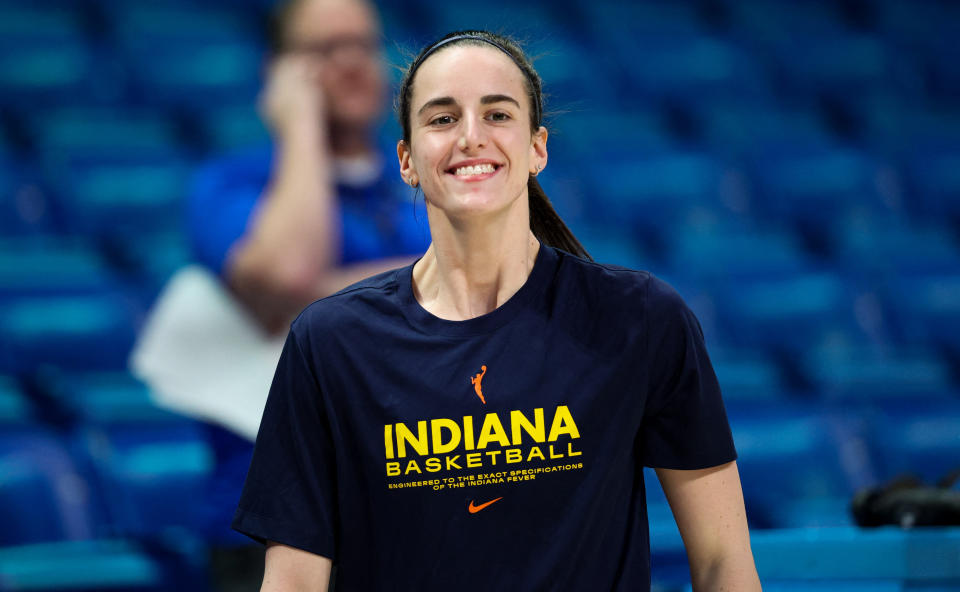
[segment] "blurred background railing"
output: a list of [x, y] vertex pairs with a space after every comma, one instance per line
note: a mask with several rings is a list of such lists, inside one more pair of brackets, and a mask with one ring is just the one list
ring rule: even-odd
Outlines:
[[[946, 0], [780, 0], [530, 1], [489, 0], [473, 5], [409, 0], [381, 2], [388, 61], [403, 65], [405, 53], [451, 29], [481, 27], [511, 33], [527, 43], [549, 92], [550, 162], [540, 183], [596, 260], [650, 270], [674, 284], [701, 319], [733, 425], [758, 564], [770, 590], [903, 590], [926, 577], [950, 590], [960, 579], [960, 549], [955, 532], [918, 543], [907, 533], [856, 530], [848, 507], [854, 492], [910, 472], [930, 484], [960, 464], [960, 4]], [[147, 388], [127, 374], [127, 356], [145, 314], [167, 277], [191, 259], [183, 231], [182, 203], [192, 169], [207, 158], [268, 141], [255, 109], [265, 45], [261, 27], [270, 1], [0, 0], [0, 589], [206, 589], [205, 539], [191, 527], [214, 460], [205, 432], [191, 420], [153, 407]], [[686, 586], [675, 525], [654, 478], [649, 492], [655, 584], [666, 591]], [[823, 586], [774, 565], [779, 552], [811, 553], [821, 547], [858, 556], [863, 574], [824, 567]], [[892, 537], [945, 568], [888, 569]], [[385, 121], [383, 141], [398, 138], [397, 124]]]

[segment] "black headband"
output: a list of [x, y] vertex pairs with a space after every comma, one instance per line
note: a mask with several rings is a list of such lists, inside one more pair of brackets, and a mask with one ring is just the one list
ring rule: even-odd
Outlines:
[[[479, 36], [470, 34], [458, 35], [439, 41], [420, 56], [413, 65], [410, 70], [408, 81], [412, 80], [413, 75], [424, 61], [428, 57], [442, 47], [453, 42], [464, 40], [474, 40], [486, 43], [498, 49], [507, 55], [518, 67], [527, 79], [532, 88], [536, 89], [525, 68], [516, 57], [502, 45], [494, 40]], [[533, 105], [536, 125], [540, 126], [541, 110], [540, 102], [534, 93]]]

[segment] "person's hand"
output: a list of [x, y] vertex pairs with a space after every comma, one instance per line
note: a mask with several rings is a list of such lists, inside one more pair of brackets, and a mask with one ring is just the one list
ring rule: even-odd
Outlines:
[[303, 126], [320, 126], [324, 124], [325, 99], [320, 85], [321, 65], [318, 60], [308, 55], [287, 54], [275, 59], [269, 68], [266, 85], [259, 99], [259, 106], [263, 117], [273, 133], [285, 138], [293, 130]]

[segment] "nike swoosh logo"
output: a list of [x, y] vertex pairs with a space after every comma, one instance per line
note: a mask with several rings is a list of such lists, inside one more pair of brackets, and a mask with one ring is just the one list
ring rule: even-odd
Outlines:
[[502, 496], [479, 505], [474, 505], [473, 500], [471, 500], [468, 506], [468, 510], [472, 515], [482, 510], [503, 498]]

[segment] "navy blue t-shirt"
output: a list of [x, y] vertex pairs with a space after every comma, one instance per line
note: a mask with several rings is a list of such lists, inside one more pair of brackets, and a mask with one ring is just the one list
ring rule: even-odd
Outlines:
[[412, 294], [412, 265], [376, 276], [309, 306], [292, 325], [266, 405], [250, 469], [233, 526], [258, 540], [272, 540], [334, 559], [338, 567], [337, 591], [438, 590], [636, 591], [650, 589], [649, 540], [642, 466], [692, 470], [724, 464], [736, 456], [720, 393], [697, 320], [673, 288], [648, 273], [593, 263], [543, 245], [528, 280], [508, 301], [490, 313], [465, 321], [442, 320], [422, 308]]

